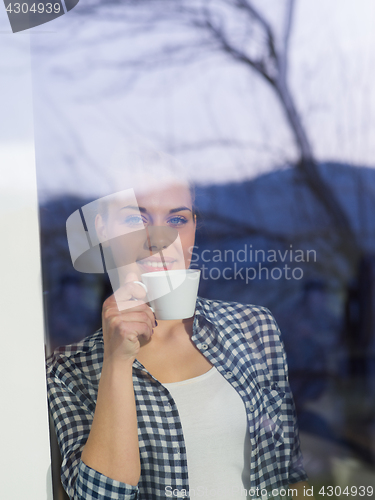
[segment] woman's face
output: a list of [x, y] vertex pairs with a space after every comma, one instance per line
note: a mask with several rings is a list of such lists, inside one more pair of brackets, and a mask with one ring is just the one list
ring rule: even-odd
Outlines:
[[186, 185], [174, 184], [167, 187], [156, 188], [145, 193], [136, 194], [136, 203], [121, 197], [116, 198], [107, 206], [107, 216], [105, 220], [98, 214], [96, 224], [99, 239], [106, 245], [110, 247], [116, 265], [119, 269], [120, 278], [131, 272], [135, 272], [139, 278], [142, 273], [158, 271], [165, 269], [171, 270], [188, 268], [191, 260], [191, 248], [194, 244], [196, 224], [194, 215], [190, 190]]

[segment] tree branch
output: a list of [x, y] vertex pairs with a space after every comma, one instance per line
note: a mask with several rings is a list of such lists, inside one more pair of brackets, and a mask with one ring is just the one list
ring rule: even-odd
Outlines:
[[193, 25], [198, 28], [204, 29], [208, 29], [213, 36], [220, 44], [223, 51], [232, 56], [232, 58], [240, 62], [242, 62], [252, 67], [262, 75], [271, 85], [275, 84], [274, 78], [268, 73], [266, 66], [263, 60], [261, 59], [256, 60], [251, 58], [232, 45], [229, 44], [222, 31], [215, 26], [208, 18], [204, 21], [193, 21]]
[[252, 4], [249, 0], [237, 0], [237, 6], [246, 10], [263, 28], [266, 34], [267, 42], [271, 57], [277, 59], [277, 53], [275, 45], [275, 38], [271, 26], [265, 18]]
[[282, 43], [282, 49], [280, 55], [279, 62], [279, 66], [280, 76], [284, 81], [286, 78], [287, 70], [288, 54], [290, 37], [292, 28], [293, 16], [294, 12], [295, 0], [287, 0], [287, 6], [285, 16], [285, 22], [283, 38]]

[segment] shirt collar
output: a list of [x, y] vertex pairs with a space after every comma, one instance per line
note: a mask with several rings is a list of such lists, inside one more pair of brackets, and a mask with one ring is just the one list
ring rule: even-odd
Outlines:
[[218, 318], [214, 308], [213, 309], [212, 304], [210, 300], [203, 298], [198, 296], [197, 299], [196, 303], [195, 316], [198, 317], [202, 317], [206, 319], [208, 321], [216, 326], [218, 322]]
[[[217, 327], [219, 319], [212, 305], [212, 301], [198, 296], [196, 301], [195, 318], [194, 317], [195, 329], [193, 326], [193, 334], [192, 339], [194, 342], [194, 339], [199, 340], [200, 336], [200, 331], [197, 326], [199, 319], [203, 319], [203, 320], [208, 322], [215, 327]], [[148, 373], [141, 363], [136, 359], [132, 365]], [[207, 332], [210, 336], [214, 334], [214, 330], [208, 327]]]

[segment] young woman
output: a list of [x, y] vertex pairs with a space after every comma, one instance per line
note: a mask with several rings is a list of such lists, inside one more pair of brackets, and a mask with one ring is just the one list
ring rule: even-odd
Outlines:
[[[104, 302], [102, 316], [102, 329], [78, 344], [58, 349], [48, 361], [48, 397], [62, 456], [62, 482], [71, 499], [124, 499], [153, 500], [167, 498], [213, 498], [217, 500], [233, 500], [241, 498], [286, 498], [286, 490], [290, 487], [302, 496], [307, 477], [302, 464], [294, 406], [288, 383], [286, 361], [277, 326], [270, 312], [262, 307], [208, 300], [198, 297], [194, 317], [184, 320], [158, 321], [145, 301], [145, 290], [137, 283], [142, 273], [160, 269], [163, 264], [169, 269], [189, 267], [196, 227], [192, 196], [187, 184], [176, 179], [162, 184], [152, 177], [151, 188], [136, 193], [137, 205], [119, 196], [101, 206], [96, 219], [96, 231], [103, 246], [109, 247], [118, 266], [119, 286], [117, 293]], [[179, 234], [173, 243], [163, 239], [164, 233], [137, 244], [123, 236], [146, 228], [150, 229], [171, 227]], [[124, 254], [131, 255], [123, 267], [121, 260]]]

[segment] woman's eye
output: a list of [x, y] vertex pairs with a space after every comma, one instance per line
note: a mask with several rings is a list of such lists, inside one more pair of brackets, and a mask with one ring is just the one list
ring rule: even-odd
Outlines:
[[187, 223], [187, 219], [185, 217], [181, 216], [175, 216], [169, 219], [168, 218], [168, 223], [172, 225], [173, 226], [181, 226], [186, 224]]
[[142, 216], [138, 215], [133, 215], [126, 217], [126, 219], [124, 221], [125, 224], [132, 227], [140, 226], [144, 227], [143, 226], [147, 224], [147, 220], [145, 220]]

